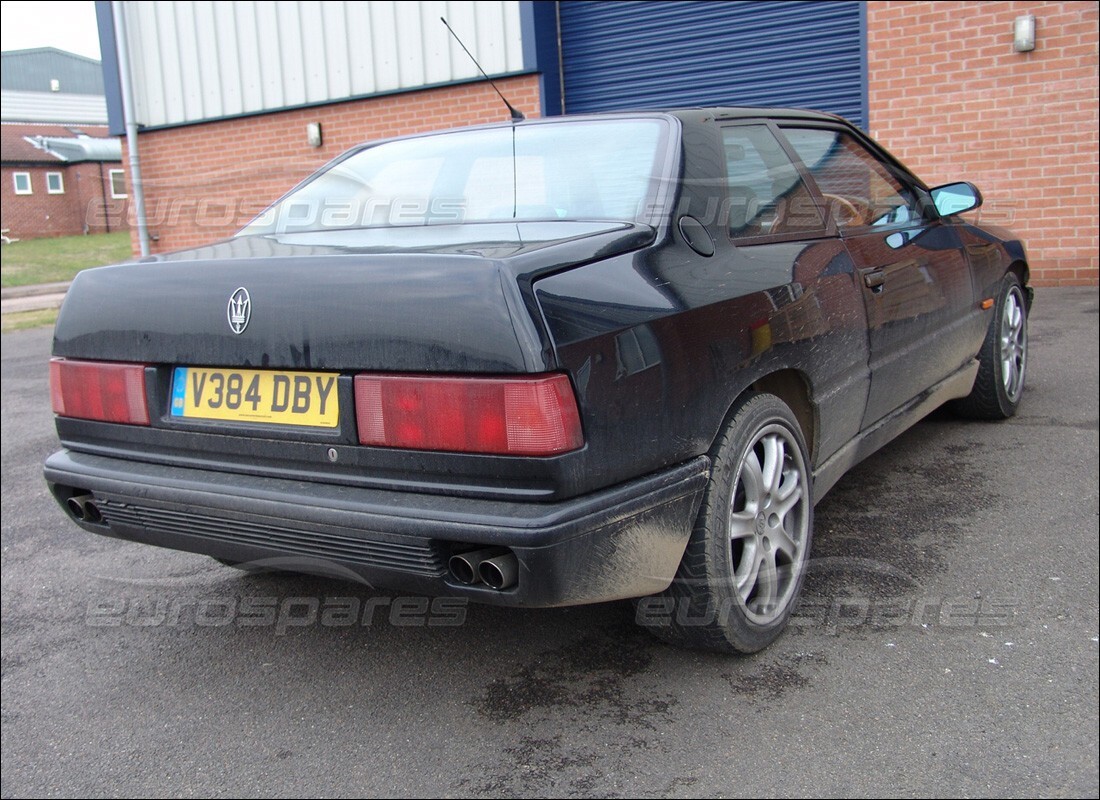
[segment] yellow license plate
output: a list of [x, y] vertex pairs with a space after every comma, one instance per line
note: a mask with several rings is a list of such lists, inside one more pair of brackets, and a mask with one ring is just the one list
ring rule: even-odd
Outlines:
[[335, 428], [340, 422], [336, 373], [212, 369], [189, 367], [176, 367], [173, 374], [171, 416], [189, 418]]

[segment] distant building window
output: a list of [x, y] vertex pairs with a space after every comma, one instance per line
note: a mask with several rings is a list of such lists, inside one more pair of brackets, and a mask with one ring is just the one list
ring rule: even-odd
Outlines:
[[125, 171], [120, 169], [113, 169], [109, 171], [111, 197], [116, 199], [128, 197], [125, 176]]
[[60, 172], [46, 172], [47, 193], [52, 194], [64, 194], [63, 174]]
[[15, 194], [20, 195], [28, 195], [32, 194], [31, 176], [29, 172], [15, 172], [13, 176]]

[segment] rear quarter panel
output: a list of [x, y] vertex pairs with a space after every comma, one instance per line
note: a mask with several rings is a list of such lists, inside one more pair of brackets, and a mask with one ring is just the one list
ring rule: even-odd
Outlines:
[[702, 258], [674, 238], [654, 248], [601, 261], [538, 281], [535, 290], [560, 363], [574, 376], [586, 432], [588, 479], [608, 484], [708, 452], [734, 400], [761, 377], [780, 370], [797, 370], [809, 386], [816, 409], [815, 440], [809, 443], [817, 460], [828, 456], [858, 431], [867, 392], [866, 316], [849, 256], [840, 240], [826, 238], [810, 242], [736, 246], [722, 242], [712, 258]]

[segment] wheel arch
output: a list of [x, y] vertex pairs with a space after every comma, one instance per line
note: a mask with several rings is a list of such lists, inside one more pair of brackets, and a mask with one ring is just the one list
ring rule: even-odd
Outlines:
[[818, 409], [813, 399], [812, 385], [807, 375], [798, 369], [790, 368], [778, 368], [755, 377], [732, 398], [715, 436], [719, 435], [729, 417], [734, 413], [743, 397], [751, 393], [766, 393], [776, 396], [790, 408], [799, 424], [803, 438], [809, 451], [811, 465], [816, 463], [818, 421]]
[[1015, 274], [1020, 282], [1029, 311], [1033, 300], [1033, 290], [1029, 287], [1030, 271], [1029, 265], [1024, 260], [1014, 260], [1008, 267], [1006, 272]]
[[801, 371], [791, 368], [787, 368], [768, 373], [754, 381], [751, 388], [755, 391], [775, 395], [791, 409], [802, 430], [803, 437], [809, 451], [811, 465], [816, 463], [818, 418], [818, 410], [813, 398], [812, 386], [808, 377]]

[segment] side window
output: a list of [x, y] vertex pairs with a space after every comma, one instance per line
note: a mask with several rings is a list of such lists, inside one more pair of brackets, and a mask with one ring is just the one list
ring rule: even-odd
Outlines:
[[726, 161], [728, 188], [729, 231], [732, 238], [745, 238], [757, 236], [824, 232], [824, 220], [798, 171], [769, 128], [763, 124], [725, 127], [722, 132]]
[[112, 198], [116, 199], [128, 197], [125, 176], [125, 171], [121, 169], [109, 169], [110, 193]]
[[897, 179], [889, 169], [872, 153], [848, 134], [834, 130], [799, 128], [784, 128], [783, 132], [813, 177], [826, 201], [828, 211], [841, 229], [868, 226], [885, 226], [915, 223], [923, 221], [921, 198]]

